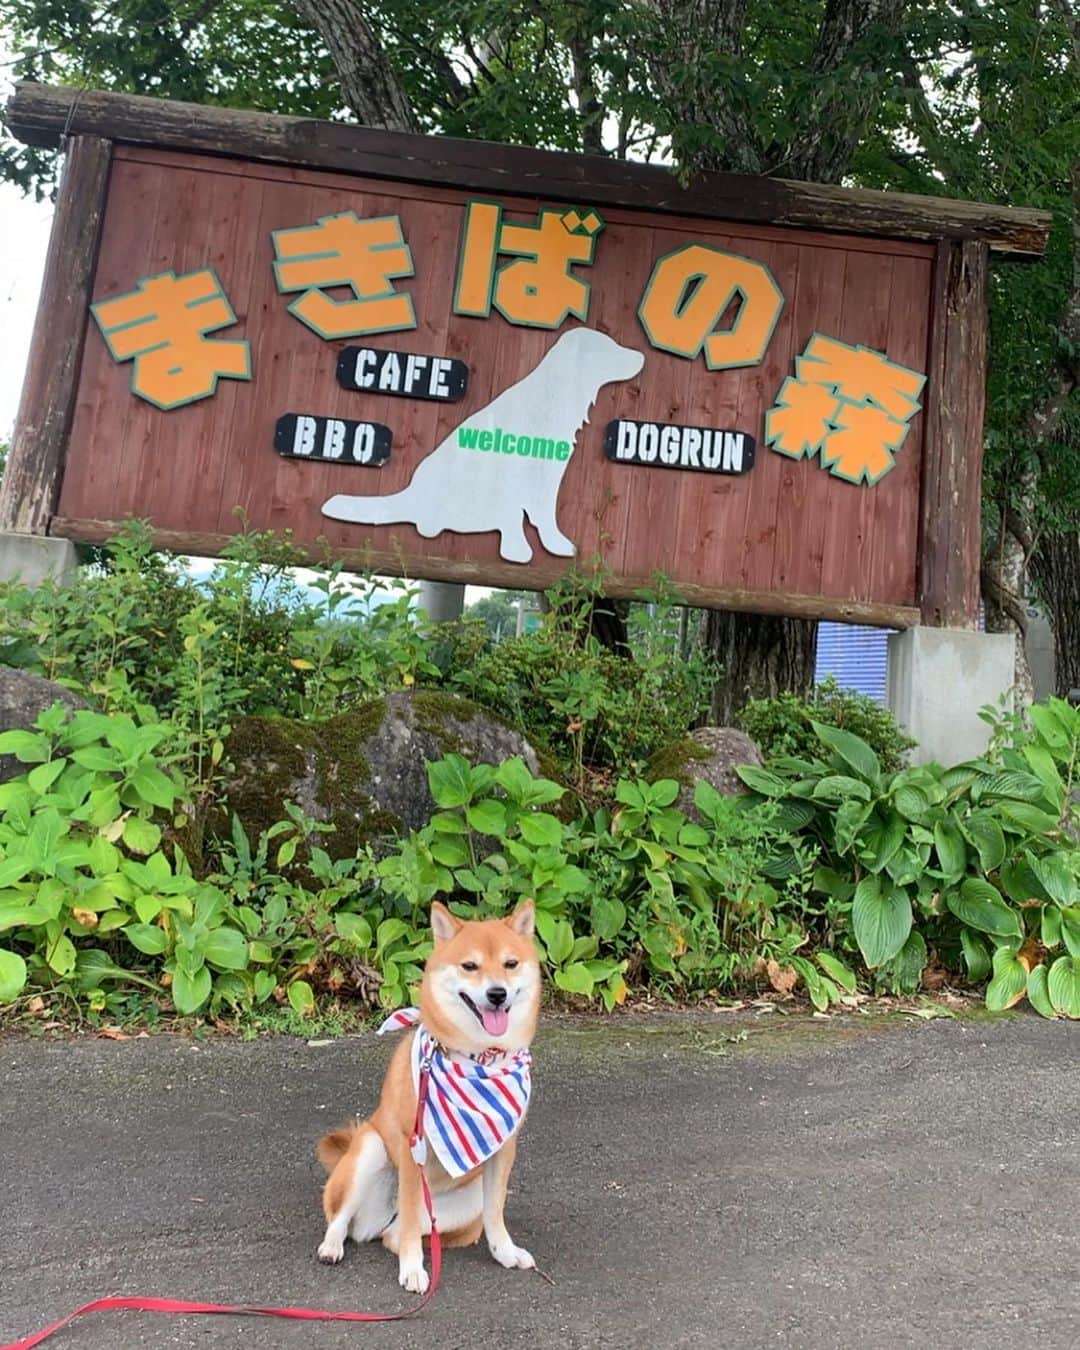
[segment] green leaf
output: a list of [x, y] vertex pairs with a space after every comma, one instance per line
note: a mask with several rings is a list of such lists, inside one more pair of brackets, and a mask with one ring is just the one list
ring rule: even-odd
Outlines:
[[17, 998], [26, 984], [27, 976], [27, 967], [23, 957], [9, 950], [0, 948], [0, 1004], [9, 1003]]
[[449, 754], [444, 759], [427, 764], [427, 775], [432, 798], [439, 807], [446, 808], [466, 805], [471, 800], [473, 793], [472, 777], [469, 764], [460, 754]]
[[585, 964], [581, 962], [574, 962], [554, 971], [554, 981], [557, 986], [565, 991], [582, 995], [591, 995], [593, 991], [596, 981], [593, 975]]
[[34, 793], [45, 794], [61, 775], [67, 763], [67, 759], [59, 758], [40, 764], [29, 772], [27, 780]]
[[980, 931], [1003, 937], [1021, 937], [1022, 931], [1019, 916], [1007, 903], [993, 885], [981, 878], [968, 878], [963, 883], [959, 891], [951, 890], [945, 897], [948, 908], [961, 922]]
[[849, 993], [854, 993], [857, 985], [856, 977], [853, 971], [833, 953], [826, 951], [816, 953], [816, 959], [823, 970]]
[[562, 843], [564, 827], [557, 817], [544, 813], [530, 813], [522, 816], [519, 821], [519, 826], [523, 840], [535, 847], [557, 847]]
[[212, 976], [206, 965], [201, 965], [194, 973], [190, 973], [178, 966], [173, 973], [173, 979], [170, 992], [177, 1012], [185, 1016], [194, 1014], [206, 1003], [210, 996], [212, 988]]
[[983, 777], [978, 780], [978, 790], [980, 798], [991, 797], [1011, 798], [1024, 802], [1034, 802], [1043, 797], [1045, 789], [1039, 779], [1031, 774], [1016, 770], [1006, 770]]
[[1073, 1019], [1080, 1019], [1080, 957], [1072, 956], [1062, 956], [1055, 961], [1048, 972], [1048, 992], [1053, 1007], [1060, 1015]]
[[288, 987], [288, 999], [295, 1012], [302, 1016], [306, 1016], [314, 1009], [315, 1003], [313, 991], [309, 983], [303, 980], [293, 980]]
[[960, 934], [961, 944], [969, 978], [972, 983], [980, 983], [989, 976], [991, 968], [991, 958], [984, 941], [968, 928], [963, 926]]
[[430, 845], [431, 856], [438, 862], [447, 867], [454, 868], [463, 867], [469, 864], [472, 860], [467, 842], [462, 838], [458, 836], [447, 835], [438, 839]]
[[127, 924], [124, 930], [124, 934], [137, 949], [147, 955], [160, 955], [166, 951], [168, 944], [168, 937], [164, 930], [158, 926], [147, 923]]
[[1024, 831], [1039, 835], [1043, 835], [1057, 830], [1060, 822], [1057, 816], [1023, 801], [1003, 800], [999, 806], [1000, 813], [1008, 821], [1020, 825]]
[[626, 921], [626, 908], [621, 900], [597, 894], [592, 901], [590, 912], [590, 925], [593, 931], [601, 940], [610, 941], [621, 931]]
[[23, 763], [43, 763], [48, 760], [51, 752], [50, 742], [47, 737], [19, 729], [13, 729], [0, 733], [0, 755], [11, 755]]
[[177, 796], [176, 787], [164, 773], [149, 761], [143, 761], [131, 778], [130, 782], [143, 800], [153, 805], [166, 809], [171, 808]]
[[222, 926], [212, 930], [207, 936], [202, 949], [205, 960], [217, 969], [237, 971], [245, 969], [248, 963], [247, 943], [242, 933], [231, 927]]
[[249, 962], [261, 964], [270, 964], [273, 960], [273, 949], [267, 941], [253, 939], [248, 942], [247, 947]]
[[378, 926], [376, 936], [376, 955], [381, 958], [386, 949], [394, 942], [409, 932], [409, 927], [401, 918], [391, 917], [381, 921]]
[[544, 938], [549, 957], [554, 964], [560, 964], [568, 959], [573, 949], [574, 941], [573, 929], [570, 923], [564, 919], [557, 919], [551, 924], [549, 935]]
[[724, 798], [713, 785], [704, 779], [698, 779], [694, 788], [694, 803], [699, 812], [709, 820], [714, 820], [720, 811], [724, 809]]
[[876, 814], [871, 817], [863, 833], [861, 855], [870, 871], [879, 872], [897, 857], [909, 836], [908, 822], [896, 812], [891, 812], [881, 821]]
[[788, 788], [788, 784], [776, 775], [762, 768], [746, 765], [735, 765], [735, 772], [742, 781], [754, 791], [766, 797], [777, 798], [786, 795]]
[[654, 807], [665, 808], [673, 803], [679, 795], [680, 785], [678, 781], [673, 779], [658, 779], [651, 784], [648, 789], [649, 800]]
[[981, 869], [985, 874], [998, 870], [1006, 855], [1006, 846], [1004, 834], [999, 823], [989, 812], [973, 812], [962, 823], [962, 827], [968, 838], [974, 845], [979, 855]]
[[889, 965], [889, 969], [896, 992], [910, 994], [918, 990], [928, 957], [926, 943], [921, 933], [913, 929], [901, 950]]
[[17, 854], [0, 861], [0, 887], [6, 888], [23, 879], [33, 866], [33, 859], [25, 855]]
[[505, 834], [507, 824], [506, 809], [502, 802], [490, 799], [485, 799], [468, 808], [467, 815], [468, 826], [479, 833], [501, 838]]
[[1056, 948], [1062, 942], [1062, 917], [1060, 909], [1054, 904], [1046, 904], [1042, 907], [1040, 919], [1040, 936], [1042, 944], [1049, 949]]
[[948, 883], [954, 883], [964, 876], [967, 869], [967, 848], [961, 832], [952, 821], [940, 821], [934, 828], [934, 840], [940, 867]]
[[363, 916], [353, 913], [341, 911], [337, 913], [334, 918], [335, 927], [339, 936], [353, 943], [362, 950], [370, 947], [372, 942], [372, 930], [370, 924]]
[[1028, 1000], [1034, 1009], [1045, 1018], [1052, 1019], [1056, 1018], [1057, 1013], [1050, 998], [1048, 987], [1048, 971], [1045, 965], [1041, 964], [1034, 967], [1029, 973], [1027, 979], [1027, 994]]
[[150, 894], [137, 896], [134, 902], [135, 911], [142, 924], [150, 924], [157, 916], [163, 907], [163, 903], [160, 897]]
[[50, 968], [57, 974], [63, 977], [69, 974], [75, 969], [76, 961], [76, 949], [69, 937], [63, 935], [48, 949], [47, 962]]
[[861, 778], [876, 784], [880, 777], [880, 765], [877, 755], [865, 741], [852, 733], [816, 722], [811, 722], [815, 735]]
[[1066, 907], [1080, 903], [1080, 887], [1071, 871], [1060, 858], [1053, 855], [1046, 855], [1042, 857], [1029, 859], [1031, 870], [1049, 898], [1060, 907]]
[[467, 833], [469, 827], [459, 813], [450, 811], [436, 813], [431, 817], [430, 826], [437, 832], [463, 835]]
[[863, 878], [856, 889], [853, 903], [852, 918], [855, 937], [867, 967], [873, 969], [894, 957], [903, 947], [911, 930], [912, 918], [910, 899], [905, 891], [878, 876]]
[[1006, 947], [996, 949], [993, 959], [993, 976], [986, 990], [986, 1008], [991, 1011], [1002, 1011], [1013, 1006], [1023, 998], [1027, 989], [1028, 970], [1012, 950]]
[[259, 971], [254, 974], [254, 990], [256, 1001], [261, 1003], [270, 997], [276, 987], [276, 976], [269, 972]]
[[123, 841], [131, 851], [145, 856], [153, 853], [159, 846], [161, 838], [161, 830], [151, 822], [133, 814], [125, 822], [123, 832]]
[[821, 778], [814, 787], [812, 795], [814, 800], [838, 802], [850, 797], [867, 801], [871, 800], [871, 790], [862, 780], [845, 775], [830, 774]]
[[90, 745], [84, 748], [75, 750], [71, 756], [72, 760], [80, 766], [96, 772], [116, 772], [121, 768], [122, 762], [121, 758], [114, 749], [99, 745]]
[[929, 802], [927, 797], [919, 788], [906, 784], [896, 788], [892, 798], [894, 807], [905, 819], [915, 822], [922, 822], [929, 809]]

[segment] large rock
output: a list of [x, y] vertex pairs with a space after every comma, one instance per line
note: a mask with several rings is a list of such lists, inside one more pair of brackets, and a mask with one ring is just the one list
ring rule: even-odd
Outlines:
[[[55, 703], [61, 702], [73, 710], [87, 707], [85, 703], [63, 687], [48, 680], [20, 669], [0, 666], [0, 732], [14, 729], [31, 730], [38, 716]], [[12, 755], [2, 755], [0, 759], [0, 783], [26, 771], [27, 767]]]
[[536, 753], [522, 735], [464, 699], [432, 691], [402, 691], [361, 705], [322, 723], [263, 717], [240, 718], [230, 735], [226, 756], [236, 766], [227, 787], [227, 809], [237, 814], [252, 839], [285, 815], [283, 802], [295, 800], [309, 817], [335, 825], [335, 832], [318, 841], [334, 857], [349, 856], [366, 842], [424, 827], [436, 809], [428, 788], [426, 762], [456, 751], [473, 763], [495, 764], [518, 755], [535, 775], [541, 770]]
[[654, 755], [648, 767], [648, 779], [673, 778], [680, 782], [682, 789], [676, 804], [688, 817], [696, 820], [700, 818], [693, 804], [695, 784], [702, 778], [724, 795], [737, 795], [747, 790], [735, 771], [737, 766], [762, 766], [762, 758], [755, 744], [747, 734], [740, 730], [728, 727], [706, 726], [690, 732], [688, 737], [662, 749]]

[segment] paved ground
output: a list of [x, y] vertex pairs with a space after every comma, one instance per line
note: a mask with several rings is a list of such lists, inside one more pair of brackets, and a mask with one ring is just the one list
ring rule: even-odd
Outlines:
[[[100, 1314], [62, 1333], [56, 1350], [125, 1350], [129, 1347], [242, 1347], [246, 1350], [335, 1350], [342, 1348], [691, 1347], [887, 1350], [906, 1347], [1072, 1350], [1080, 1343], [1080, 1029], [1027, 1016], [1003, 1022], [789, 1023], [730, 1045], [731, 1020], [563, 1022], [537, 1043], [537, 1089], [508, 1211], [511, 1230], [557, 1282], [497, 1268], [481, 1248], [448, 1254], [445, 1286], [416, 1323], [355, 1327]], [[312, 1142], [322, 1128], [371, 1103], [388, 1049], [366, 1037], [316, 1047], [289, 1040], [202, 1043], [163, 1038], [121, 1043], [0, 1040], [0, 1342], [106, 1292], [382, 1310], [401, 1306], [393, 1259], [377, 1247], [351, 1250], [337, 1269], [315, 1262], [321, 1226]]]

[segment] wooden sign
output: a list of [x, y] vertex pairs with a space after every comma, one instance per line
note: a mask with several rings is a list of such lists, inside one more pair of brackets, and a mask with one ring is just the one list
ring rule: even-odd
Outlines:
[[[286, 529], [314, 551], [322, 540], [348, 563], [420, 577], [542, 589], [570, 567], [602, 567], [610, 593], [631, 595], [662, 572], [689, 603], [890, 624], [974, 622], [976, 605], [987, 254], [1036, 254], [1045, 246], [1046, 217], [1035, 213], [719, 175], [682, 188], [662, 169], [89, 92], [20, 85], [7, 111], [13, 133], [36, 145], [72, 136], [49, 267], [67, 270], [68, 286], [47, 289], [0, 510], [9, 525], [85, 540], [107, 539], [126, 516], [149, 517], [162, 543], [206, 555], [220, 552], [237, 526], [237, 506], [255, 529]], [[35, 365], [61, 340], [72, 345], [62, 377], [43, 382]]]

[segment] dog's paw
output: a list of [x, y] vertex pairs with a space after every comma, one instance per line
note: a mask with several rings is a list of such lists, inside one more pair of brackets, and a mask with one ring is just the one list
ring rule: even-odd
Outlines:
[[511, 1242], [489, 1246], [493, 1257], [499, 1264], [506, 1268], [531, 1269], [535, 1267], [535, 1260], [527, 1250], [518, 1246]]
[[429, 1277], [421, 1262], [416, 1264], [402, 1262], [399, 1267], [399, 1284], [408, 1291], [421, 1294], [427, 1291], [429, 1284]]
[[344, 1254], [344, 1240], [339, 1238], [326, 1238], [318, 1248], [318, 1259], [325, 1264], [336, 1264], [342, 1261]]

